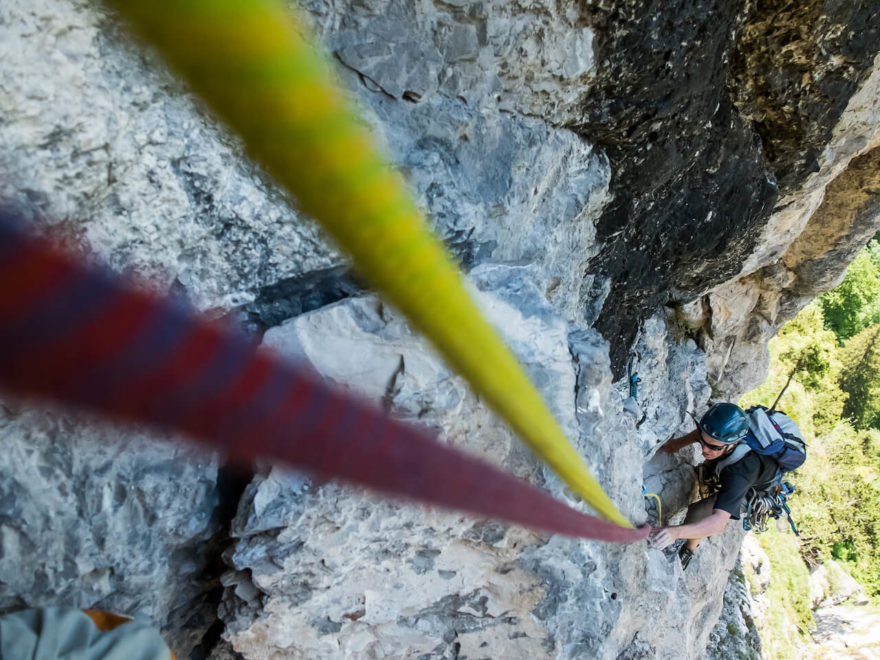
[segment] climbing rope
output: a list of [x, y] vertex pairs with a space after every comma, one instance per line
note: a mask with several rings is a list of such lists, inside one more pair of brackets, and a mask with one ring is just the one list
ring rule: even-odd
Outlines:
[[429, 229], [400, 176], [377, 151], [369, 133], [334, 84], [330, 65], [309, 43], [304, 25], [293, 7], [274, 0], [108, 0], [159, 50], [205, 100], [243, 138], [249, 153], [296, 197], [299, 208], [317, 220], [352, 257], [356, 268], [431, 340], [445, 358], [575, 492], [607, 520], [629, 526], [583, 463], [514, 357], [481, 314], [465, 288], [459, 270]]
[[43, 239], [29, 237], [0, 216], [0, 389], [17, 395], [77, 405], [118, 420], [139, 422], [182, 433], [248, 465], [262, 455], [328, 478], [337, 478], [395, 496], [508, 521], [560, 534], [618, 542], [631, 542], [645, 538], [650, 528], [631, 529], [577, 511], [525, 482], [435, 440], [425, 430], [390, 419], [375, 408], [322, 382], [313, 372], [257, 348], [249, 338], [237, 331], [205, 320], [180, 303], [135, 290], [110, 273], [84, 265], [54, 249]]

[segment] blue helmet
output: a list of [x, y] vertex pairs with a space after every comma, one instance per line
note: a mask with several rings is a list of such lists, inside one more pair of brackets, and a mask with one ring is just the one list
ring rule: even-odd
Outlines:
[[719, 403], [711, 406], [707, 412], [696, 422], [699, 429], [707, 434], [715, 440], [723, 444], [731, 444], [743, 440], [749, 431], [749, 423], [748, 418], [744, 411], [735, 404], [727, 403]]

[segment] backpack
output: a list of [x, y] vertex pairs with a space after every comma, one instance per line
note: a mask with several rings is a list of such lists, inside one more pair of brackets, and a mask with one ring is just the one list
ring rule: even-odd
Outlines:
[[778, 465], [777, 475], [774, 481], [778, 481], [784, 474], [801, 466], [806, 458], [806, 441], [797, 424], [783, 412], [769, 409], [763, 406], [755, 406], [746, 410], [749, 420], [749, 431], [744, 441], [752, 451], [775, 459]]
[[806, 441], [797, 424], [783, 412], [769, 409], [763, 406], [754, 406], [746, 411], [749, 421], [749, 431], [733, 452], [716, 466], [716, 476], [727, 466], [737, 462], [750, 452], [773, 458], [778, 466], [775, 476], [769, 483], [752, 486], [747, 495], [745, 508], [742, 514], [742, 526], [745, 531], [753, 530], [759, 534], [767, 529], [766, 518], [771, 517], [778, 519], [785, 515], [795, 535], [800, 535], [792, 517], [786, 498], [795, 490], [788, 482], [782, 482], [782, 476], [803, 464], [806, 458]]
[[749, 432], [732, 453], [716, 464], [715, 472], [718, 476], [725, 467], [737, 462], [750, 452], [773, 458], [779, 466], [774, 477], [767, 485], [779, 484], [784, 474], [798, 468], [806, 460], [806, 442], [802, 433], [796, 423], [784, 413], [758, 405], [746, 410], [749, 421]]

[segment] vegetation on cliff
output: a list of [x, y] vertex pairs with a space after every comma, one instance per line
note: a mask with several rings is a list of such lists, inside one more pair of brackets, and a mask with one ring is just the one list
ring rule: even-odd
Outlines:
[[809, 440], [807, 463], [790, 478], [798, 489], [791, 502], [795, 518], [800, 528], [800, 554], [809, 565], [832, 557], [843, 563], [874, 601], [880, 601], [880, 243], [875, 239], [850, 267], [841, 285], [804, 309], [795, 319], [785, 326], [771, 343], [771, 369], [765, 383], [745, 396], [741, 403], [745, 406], [758, 403], [770, 406], [794, 371], [793, 381], [777, 406], [796, 420]]

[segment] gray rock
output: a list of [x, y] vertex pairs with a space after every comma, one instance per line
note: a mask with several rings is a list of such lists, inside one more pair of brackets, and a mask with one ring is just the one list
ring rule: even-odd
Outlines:
[[829, 559], [812, 570], [810, 574], [810, 598], [813, 609], [832, 607], [848, 601], [852, 604], [859, 605], [865, 605], [868, 601], [863, 588], [838, 562]]
[[[719, 539], [705, 543], [695, 561], [704, 568], [683, 575], [675, 559], [641, 545], [623, 548], [556, 537], [545, 538], [514, 526], [477, 522], [462, 516], [381, 501], [332, 485], [319, 485], [274, 471], [252, 482], [232, 529], [238, 540], [228, 555], [233, 570], [224, 579], [227, 589], [222, 611], [229, 643], [246, 657], [263, 657], [276, 652], [325, 657], [470, 653], [494, 657], [512, 655], [614, 657], [635, 638], [662, 655], [679, 654], [684, 642], [687, 657], [698, 657], [711, 629], [685, 625], [696, 613], [713, 622], [721, 609], [721, 598], [742, 532], [733, 526]], [[443, 440], [487, 457], [577, 506], [567, 489], [480, 403], [393, 311], [368, 297], [347, 300], [296, 318], [266, 333], [266, 345], [308, 363], [324, 376], [439, 431]], [[655, 446], [655, 434], [638, 435], [634, 421], [623, 414], [623, 398], [611, 379], [607, 345], [593, 330], [571, 330], [544, 296], [539, 268], [486, 264], [471, 271], [482, 309], [506, 337], [604, 487], [626, 515], [638, 522], [647, 517], [638, 479], [646, 456]], [[646, 371], [645, 405], [670, 432], [682, 425], [684, 393], [676, 403], [668, 398], [669, 384], [683, 381], [702, 402], [708, 394], [695, 345], [668, 348], [664, 325], [659, 317], [645, 330], [644, 356], [656, 370]], [[660, 611], [669, 614], [669, 629], [644, 630], [644, 620]], [[691, 470], [670, 458], [668, 484]], [[677, 502], [663, 493], [676, 515], [688, 503], [685, 495]]]
[[[880, 58], [874, 58], [872, 66], [865, 70], [841, 114], [824, 115], [838, 117], [836, 124], [828, 127], [827, 141], [816, 161], [817, 172], [795, 186], [780, 200], [762, 230], [755, 250], [741, 266], [741, 276], [752, 274], [750, 287], [759, 289], [759, 298], [752, 315], [741, 316], [720, 334], [714, 334], [706, 343], [714, 368], [710, 368], [710, 379], [716, 389], [735, 399], [762, 380], [767, 364], [762, 342], [771, 336], [816, 296], [834, 287], [842, 280], [847, 265], [880, 228], [880, 197], [877, 193], [877, 171], [880, 111], [876, 101], [880, 84]], [[788, 158], [801, 147], [789, 144]], [[741, 374], [743, 368], [752, 371], [750, 375]], [[738, 354], [729, 361], [730, 350]], [[727, 287], [741, 286], [730, 282]]]
[[436, 90], [438, 83], [438, 75], [442, 61], [441, 54], [432, 48], [426, 52], [421, 44], [414, 42], [388, 42], [383, 40], [349, 46], [336, 51], [339, 58], [343, 63], [373, 81], [385, 92], [397, 99], [405, 99], [415, 101], [421, 100]]
[[819, 646], [817, 652], [830, 657], [844, 657], [848, 654], [858, 654], [870, 656], [874, 652], [880, 639], [880, 611], [874, 606], [839, 605], [817, 610], [816, 615], [817, 628], [814, 634], [814, 640]]
[[138, 430], [127, 430], [51, 410], [20, 407], [7, 401], [0, 409], [0, 548], [0, 611], [54, 605], [100, 609], [148, 619], [159, 626], [172, 649], [183, 658], [200, 642], [216, 618], [216, 604], [208, 596], [210, 589], [211, 537], [222, 531], [215, 510], [219, 503], [216, 457]]
[[706, 658], [724, 660], [735, 658], [758, 660], [762, 657], [760, 635], [753, 619], [749, 587], [742, 566], [738, 563], [730, 575], [730, 579], [724, 593], [723, 607], [721, 615], [710, 636]]
[[3, 3], [4, 63], [0, 75], [3, 121], [0, 127], [0, 199], [17, 207], [30, 222], [41, 227], [50, 226], [99, 260], [165, 291], [174, 284], [201, 308], [228, 307], [250, 301], [254, 288], [312, 270], [338, 264], [339, 256], [325, 244], [314, 226], [300, 218], [276, 188], [242, 157], [241, 144], [202, 112], [185, 87], [173, 78], [152, 51], [143, 52], [99, 5], [69, 0]]
[[[702, 0], [691, 5], [424, 0], [306, 0], [301, 4], [339, 66], [341, 80], [469, 277], [478, 300], [523, 362], [570, 438], [622, 512], [637, 524], [658, 513], [641, 488], [661, 496], [665, 522], [680, 520], [690, 496], [696, 452], [656, 453], [661, 442], [692, 429], [686, 411], [701, 412], [710, 396], [734, 399], [764, 377], [767, 340], [810, 299], [839, 280], [848, 261], [880, 226], [876, 191], [880, 74], [876, 38], [876, 14], [870, 4], [784, 10], [778, 23], [755, 3]], [[230, 314], [275, 347], [399, 415], [434, 428], [446, 442], [486, 457], [574, 506], [583, 507], [408, 326], [350, 275], [346, 262], [258, 169], [244, 159], [240, 143], [212, 119], [149, 50], [140, 49], [101, 7], [78, 0], [10, 0], [0, 10], [4, 44], [0, 83], [0, 202], [11, 202], [35, 229], [54, 232], [88, 256], [164, 291], [170, 289], [216, 315]], [[638, 545], [625, 548], [537, 535], [508, 525], [374, 499], [362, 493], [260, 465], [227, 526], [225, 597], [218, 610], [226, 628], [215, 657], [305, 654], [309, 657], [375, 657], [408, 653], [430, 657], [705, 657], [705, 646], [750, 654], [724, 635], [751, 630], [726, 581], [743, 534], [734, 526], [703, 545], [685, 575], [674, 557]], [[1, 457], [2, 607], [62, 602], [96, 604], [140, 613], [162, 624], [179, 649], [192, 649], [215, 615], [201, 552], [220, 527], [215, 464], [126, 431], [25, 407], [3, 421], [4, 451]], [[630, 400], [625, 366], [638, 352], [639, 400]]]

